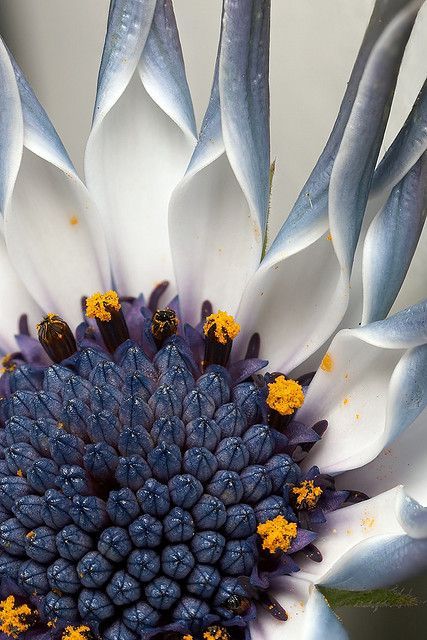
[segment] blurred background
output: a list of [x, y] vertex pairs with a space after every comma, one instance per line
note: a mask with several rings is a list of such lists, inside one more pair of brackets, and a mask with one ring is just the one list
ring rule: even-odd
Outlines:
[[[271, 90], [272, 108], [271, 114], [272, 156], [276, 162], [270, 225], [271, 236], [277, 231], [290, 209], [321, 151], [332, 126], [359, 46], [373, 6], [373, 0], [272, 0]], [[107, 0], [0, 0], [0, 32], [19, 63], [53, 122], [82, 177], [84, 149], [90, 127], [97, 76], [109, 4]], [[219, 30], [221, 0], [174, 0], [190, 88], [192, 92], [197, 121], [200, 122], [208, 101]], [[423, 604], [416, 609], [390, 610], [344, 609], [339, 612], [353, 640], [383, 639], [394, 640], [427, 637], [427, 577], [421, 577], [405, 585], [405, 590], [418, 596]], [[384, 146], [388, 146], [405, 119], [427, 74], [427, 5], [419, 16], [403, 63]]]

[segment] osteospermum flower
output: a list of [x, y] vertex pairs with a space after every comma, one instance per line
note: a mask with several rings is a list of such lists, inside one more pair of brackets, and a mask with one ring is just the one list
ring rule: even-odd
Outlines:
[[[346, 633], [316, 585], [359, 591], [396, 583], [427, 564], [427, 510], [401, 487], [425, 502], [424, 459], [427, 351], [427, 302], [414, 297], [404, 309], [401, 301], [418, 271], [410, 265], [422, 234], [426, 203], [426, 87], [396, 140], [375, 169], [403, 53], [422, 1], [377, 1], [335, 124], [325, 149], [276, 239], [267, 248], [266, 233], [270, 185], [268, 67], [270, 6], [266, 0], [224, 0], [221, 37], [210, 102], [198, 137], [170, 0], [115, 1], [111, 4], [92, 129], [86, 155], [86, 188], [78, 178], [55, 131], [7, 49], [1, 44], [0, 204], [4, 219], [1, 339], [5, 350], [1, 382], [0, 523], [0, 630], [4, 638], [70, 640], [160, 638], [226, 640], [243, 637], [344, 638]], [[323, 347], [339, 325], [348, 307], [356, 246], [363, 247], [363, 314], [353, 328], [339, 331], [327, 349]], [[385, 203], [360, 239], [366, 204], [373, 194]], [[298, 375], [292, 371], [322, 347], [318, 373]], [[328, 271], [328, 289], [318, 286]], [[38, 340], [30, 335], [34, 318]]]

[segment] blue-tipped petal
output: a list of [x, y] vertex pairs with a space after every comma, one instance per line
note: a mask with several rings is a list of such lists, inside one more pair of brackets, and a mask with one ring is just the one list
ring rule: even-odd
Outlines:
[[[85, 165], [87, 182], [103, 215], [114, 275], [117, 286], [124, 295], [136, 295], [143, 289], [148, 291], [161, 279], [174, 280], [168, 242], [167, 207], [171, 192], [185, 171], [195, 141], [195, 129], [192, 105], [186, 80], [182, 55], [171, 1], [157, 2], [153, 0], [131, 1], [118, 0], [112, 5], [99, 77], [93, 125], [87, 148]], [[141, 203], [143, 207], [143, 232], [141, 232]], [[152, 233], [156, 227], [156, 243]]]
[[364, 303], [362, 320], [364, 324], [385, 318], [390, 310], [401, 287], [411, 263], [425, 220], [427, 204], [427, 190], [425, 186], [427, 178], [427, 154], [426, 152], [414, 166], [393, 189], [387, 202], [371, 224], [364, 243], [363, 262], [363, 299]]

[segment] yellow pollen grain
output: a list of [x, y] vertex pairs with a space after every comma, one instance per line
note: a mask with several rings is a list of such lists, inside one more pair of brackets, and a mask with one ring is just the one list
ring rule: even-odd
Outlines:
[[77, 627], [71, 626], [67, 626], [60, 640], [87, 640], [90, 629], [89, 627], [82, 625]]
[[320, 367], [323, 371], [330, 373], [333, 370], [334, 366], [334, 362], [332, 356], [328, 353], [326, 353], [321, 362]]
[[186, 634], [182, 636], [182, 640], [193, 640], [193, 636], [189, 634]]
[[217, 313], [209, 315], [206, 319], [203, 329], [203, 331], [206, 337], [211, 328], [214, 327], [214, 334], [217, 341], [222, 344], [227, 344], [227, 342], [236, 338], [240, 331], [240, 325], [236, 322], [232, 316], [223, 311], [219, 310]]
[[71, 216], [69, 221], [70, 223], [70, 225], [74, 226], [78, 224], [79, 221], [77, 216], [76, 215], [72, 215], [74, 216]]
[[361, 525], [365, 532], [368, 531], [374, 527], [375, 523], [375, 518], [373, 517], [368, 516], [364, 518], [363, 518], [361, 522]]
[[343, 404], [344, 406], [348, 405], [350, 400], [349, 397], [345, 397], [343, 400]]
[[31, 625], [26, 619], [33, 614], [29, 606], [25, 604], [19, 606], [15, 606], [15, 599], [13, 595], [9, 595], [5, 600], [0, 601], [0, 631], [13, 638], [18, 638], [20, 634], [28, 630]]
[[94, 293], [94, 294], [86, 299], [86, 315], [90, 318], [95, 318], [102, 321], [110, 321], [112, 316], [111, 313], [112, 310], [117, 311], [121, 310], [121, 306], [117, 292], [111, 290], [103, 294], [99, 292]]
[[262, 538], [262, 548], [267, 550], [271, 553], [275, 553], [278, 549], [284, 552], [288, 550], [292, 543], [292, 541], [297, 535], [297, 527], [296, 523], [286, 521], [285, 516], [279, 515], [274, 518], [258, 525], [257, 530], [258, 535]]
[[358, 420], [360, 419], [360, 414], [358, 413], [355, 414], [355, 419]]
[[[204, 631], [203, 636], [204, 640], [230, 640], [230, 636], [225, 628], [217, 625], [213, 625]], [[192, 638], [192, 636], [189, 637]]]
[[22, 469], [18, 469], [16, 473], [17, 476], [22, 477], [23, 477], [23, 473]]
[[274, 382], [268, 384], [269, 391], [266, 402], [269, 407], [282, 415], [289, 415], [293, 414], [295, 410], [301, 407], [304, 401], [304, 394], [301, 385], [296, 381], [291, 379], [287, 379], [282, 374], [276, 378]]
[[328, 234], [326, 237], [326, 238], [328, 241], [332, 241], [332, 235], [333, 234], [329, 233]]
[[16, 365], [13, 361], [12, 356], [12, 354], [7, 354], [1, 359], [1, 363], [0, 374], [3, 374], [9, 372], [9, 373], [15, 370], [16, 369]]
[[33, 540], [36, 536], [37, 535], [34, 530], [30, 531], [26, 534], [26, 538], [30, 539], [28, 540]]
[[317, 486], [315, 486], [313, 480], [301, 482], [299, 486], [293, 487], [292, 492], [296, 497], [296, 503], [298, 507], [304, 507], [308, 509], [312, 509], [316, 506], [319, 499], [323, 492], [321, 488]]

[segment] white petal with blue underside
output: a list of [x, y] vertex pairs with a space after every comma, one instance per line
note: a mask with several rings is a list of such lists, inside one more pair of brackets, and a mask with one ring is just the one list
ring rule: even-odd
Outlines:
[[426, 510], [407, 498], [401, 486], [395, 488], [364, 502], [328, 514], [328, 521], [321, 529], [316, 544], [323, 556], [322, 562], [318, 564], [304, 560], [299, 563], [301, 567], [300, 577], [328, 587], [347, 590], [361, 590], [374, 589], [393, 585], [424, 569], [427, 565]]
[[[360, 223], [364, 213], [367, 196], [366, 186], [372, 175], [384, 130], [402, 56], [418, 6], [406, 7], [406, 2], [377, 3], [336, 124], [322, 156], [289, 218], [285, 223], [253, 278], [246, 288], [239, 312], [239, 320], [248, 333], [260, 332], [262, 357], [269, 360], [272, 368], [290, 372], [319, 348], [336, 328], [345, 313], [349, 297], [349, 283], [353, 254], [343, 250], [345, 243], [344, 237], [353, 224], [350, 219], [344, 229], [339, 222], [341, 202], [349, 192], [364, 192], [357, 204], [357, 215]], [[350, 142], [355, 124], [359, 121], [366, 122], [366, 130], [359, 132], [365, 141], [359, 146]], [[332, 236], [328, 232], [328, 224], [324, 211], [329, 187], [329, 213]], [[352, 244], [357, 241], [359, 226], [352, 235]]]
[[408, 173], [393, 189], [386, 204], [373, 220], [366, 236], [363, 253], [363, 310], [362, 323], [364, 324], [385, 318], [391, 308], [404, 280], [419, 240], [427, 212], [427, 153], [425, 153]]
[[389, 148], [380, 163], [375, 172], [372, 187], [372, 194], [376, 194], [387, 188], [392, 187], [398, 183], [423, 154], [427, 148], [427, 80], [423, 86], [411, 111], [402, 128]]
[[[74, 326], [81, 321], [81, 296], [109, 285], [109, 271], [105, 244], [101, 233], [97, 211], [84, 186], [77, 176], [59, 138], [45, 113], [19, 69], [13, 60], [14, 75], [7, 80], [19, 93], [19, 102], [14, 105], [15, 117], [22, 117], [24, 126], [23, 147], [21, 135], [14, 144], [21, 144], [19, 169], [8, 187], [9, 193], [4, 212], [4, 229], [6, 244], [10, 259], [17, 273], [38, 304], [46, 311], [57, 313]], [[10, 91], [7, 86], [3, 86], [2, 91]]]
[[184, 65], [171, 0], [151, 0], [126, 2], [119, 0], [112, 6], [101, 69], [93, 126], [86, 151], [85, 168], [87, 184], [99, 207], [106, 232], [115, 285], [122, 295], [137, 295], [142, 292], [147, 295], [162, 280], [174, 281], [170, 249], [167, 215], [171, 192], [184, 174], [195, 143], [195, 125], [192, 105], [184, 69]]
[[309, 425], [321, 419], [328, 419], [328, 428], [321, 441], [313, 448], [303, 465], [317, 464], [322, 471], [335, 474], [367, 464], [407, 428], [423, 410], [427, 403], [427, 348], [427, 303], [423, 302], [388, 319], [357, 329], [340, 331], [332, 342], [327, 355], [309, 387], [303, 407], [298, 412], [298, 419]]
[[269, 1], [253, 0], [244, 3], [226, 0], [224, 6], [222, 37], [210, 100], [201, 131], [198, 143], [184, 179], [174, 192], [170, 208], [170, 228], [172, 252], [182, 311], [186, 320], [193, 322], [198, 320], [201, 301], [210, 299], [214, 307], [224, 309], [231, 313], [236, 311], [244, 286], [255, 271], [260, 261], [268, 204], [269, 179], [268, 78]]
[[277, 620], [260, 608], [257, 619], [249, 625], [252, 640], [283, 640], [325, 640], [348, 640], [348, 634], [320, 592], [308, 581], [292, 576], [286, 576], [274, 581], [270, 592], [278, 601], [286, 611], [289, 619], [285, 622]]

